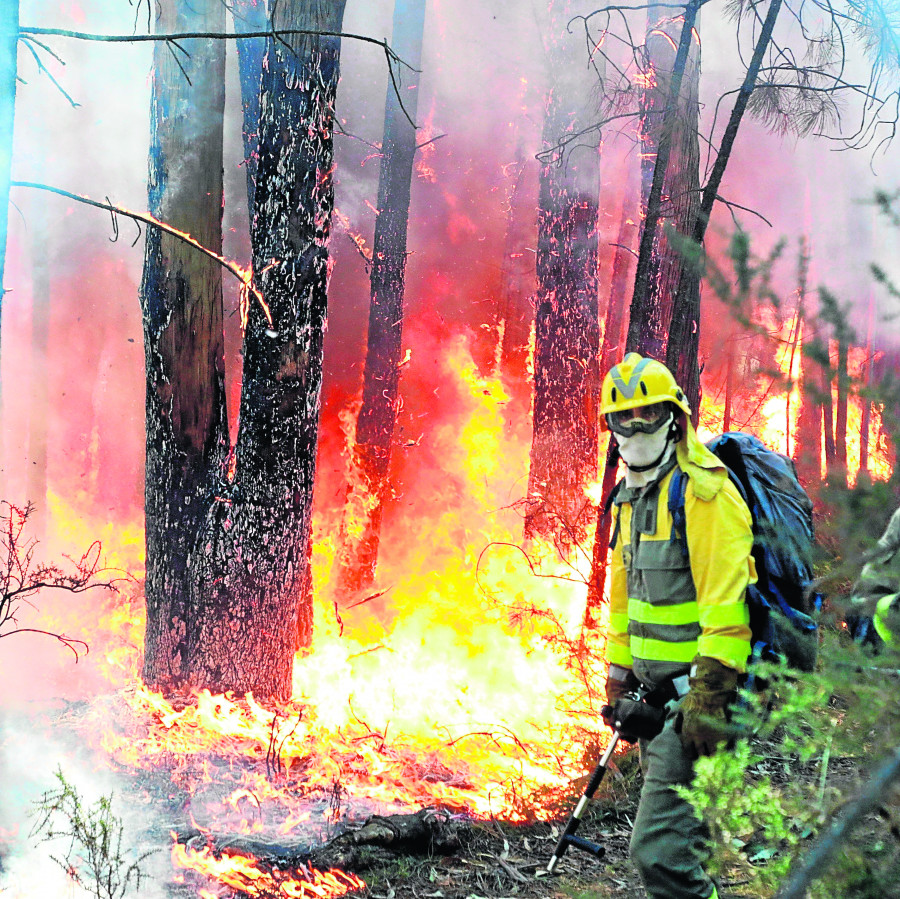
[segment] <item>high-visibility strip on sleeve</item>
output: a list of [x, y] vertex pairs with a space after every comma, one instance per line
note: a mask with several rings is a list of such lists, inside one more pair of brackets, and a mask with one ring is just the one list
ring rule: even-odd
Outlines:
[[622, 634], [626, 634], [628, 629], [629, 613], [620, 613], [610, 612], [609, 617], [609, 628], [611, 632]]
[[896, 642], [897, 636], [887, 625], [887, 616], [896, 612], [893, 606], [900, 603], [900, 594], [895, 593], [881, 598], [877, 604], [875, 613], [873, 617], [873, 623], [878, 634], [887, 644], [892, 644]]
[[633, 667], [633, 656], [631, 650], [628, 645], [620, 643], [614, 642], [610, 640], [607, 644], [607, 659], [609, 663], [629, 668]]
[[743, 673], [746, 669], [748, 654], [748, 640], [743, 637], [730, 637], [719, 634], [704, 634], [699, 637], [697, 644], [697, 654], [719, 660], [723, 664]]
[[707, 629], [714, 628], [749, 627], [749, 609], [745, 601], [737, 603], [730, 603], [717, 606], [707, 606], [699, 608], [699, 621], [702, 628]]

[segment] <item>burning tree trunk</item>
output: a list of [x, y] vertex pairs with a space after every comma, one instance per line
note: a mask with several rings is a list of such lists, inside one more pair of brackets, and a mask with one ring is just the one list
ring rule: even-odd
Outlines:
[[[681, 19], [657, 20], [652, 9], [644, 51], [641, 139], [642, 203], [648, 248], [639, 265], [628, 336], [628, 349], [665, 360], [676, 292], [683, 277], [688, 290], [699, 293], [699, 276], [692, 260], [685, 260], [683, 246], [673, 245], [665, 228], [685, 236], [694, 232], [700, 202], [698, 125], [699, 121], [699, 42], [691, 38], [684, 58], [679, 58], [678, 49], [683, 23]], [[658, 161], [662, 179], [654, 185]], [[667, 104], [672, 102], [672, 110], [667, 114]]]
[[19, 20], [19, 0], [10, 0], [0, 6], [0, 312], [3, 306], [5, 262], [8, 222], [8, 216], [17, 76], [17, 51]]
[[[600, 370], [603, 375], [622, 357], [623, 329], [625, 318], [625, 299], [637, 229], [635, 221], [638, 203], [635, 179], [629, 178], [624, 191], [622, 210], [614, 257], [609, 300], [600, 353]], [[610, 534], [610, 517], [601, 506], [598, 511], [592, 558], [592, 563], [584, 621], [586, 627], [591, 629], [597, 626], [598, 611], [602, 603], [605, 587]], [[615, 483], [618, 468], [616, 458], [607, 451], [602, 480], [601, 497], [605, 500], [609, 495]]]
[[[300, 634], [308, 642], [312, 620], [308, 560], [328, 267], [327, 243], [332, 206], [333, 122], [340, 42], [338, 37], [312, 34], [297, 38], [269, 37], [260, 108], [260, 146], [252, 236], [256, 277], [264, 299], [251, 301], [247, 310], [238, 444], [226, 472], [226, 425], [222, 370], [221, 287], [218, 270], [205, 272], [199, 254], [188, 257], [156, 231], [149, 233], [143, 292], [148, 379], [147, 564], [148, 616], [144, 676], [152, 685], [170, 688], [188, 685], [284, 699], [291, 693], [292, 657]], [[157, 60], [156, 141], [151, 159], [151, 202], [167, 221], [183, 224], [208, 248], [221, 246], [221, 42], [198, 42], [191, 49], [191, 88], [164, 54]], [[272, 28], [340, 32], [344, 3], [295, 2], [279, 7]], [[159, 21], [159, 30], [221, 31], [224, 6], [211, 0], [204, 23]], [[175, 149], [185, 177], [173, 182], [167, 164]], [[190, 120], [177, 117], [181, 108], [191, 109]], [[189, 89], [191, 102], [178, 102]]]
[[527, 248], [533, 246], [536, 224], [533, 193], [526, 188], [533, 169], [520, 150], [513, 168], [513, 182], [510, 196], [501, 276], [499, 323], [501, 327], [499, 366], [500, 374], [512, 400], [509, 418], [521, 411], [527, 413], [531, 398], [531, 387], [528, 372], [529, 347], [534, 317], [532, 298], [535, 271], [533, 252]]
[[[215, 490], [215, 476], [224, 461], [227, 444], [224, 388], [221, 269], [212, 260], [152, 226], [148, 230], [141, 296], [146, 364], [146, 474], [145, 497], [147, 560], [146, 589], [147, 619], [143, 676], [150, 685], [169, 687], [196, 682], [193, 639], [199, 614], [195, 554]], [[155, 45], [152, 93], [149, 198], [151, 214], [186, 232], [215, 252], [222, 252], [222, 125], [224, 105], [224, 41], [190, 40], [178, 58], [164, 42]], [[223, 31], [225, 7], [217, 0], [197, 4], [167, 3], [157, 6], [156, 33]]]
[[840, 335], [838, 342], [837, 388], [837, 398], [835, 422], [835, 453], [839, 476], [846, 478], [848, 468], [847, 447], [847, 424], [849, 393], [849, 374], [848, 367], [849, 345], [845, 335]]
[[868, 477], [869, 447], [872, 402], [869, 395], [872, 387], [873, 361], [873, 335], [876, 307], [874, 294], [870, 295], [867, 325], [866, 346], [866, 358], [863, 375], [864, 381], [864, 388], [862, 392], [862, 405], [860, 434], [859, 477]]
[[822, 400], [821, 367], [815, 360], [815, 349], [814, 319], [810, 312], [808, 291], [809, 253], [808, 245], [804, 237], [799, 258], [797, 324], [800, 331], [801, 353], [800, 404], [794, 455], [800, 480], [808, 488], [817, 483], [821, 476], [822, 430]]
[[583, 494], [584, 485], [595, 477], [598, 441], [597, 422], [599, 395], [597, 283], [599, 183], [599, 150], [597, 140], [586, 133], [573, 140], [590, 122], [591, 110], [582, 106], [591, 96], [592, 73], [578, 41], [566, 42], [566, 25], [570, 18], [568, 2], [551, 2], [549, 63], [550, 79], [545, 113], [539, 195], [535, 334], [533, 429], [528, 490], [530, 506], [525, 523], [526, 536], [554, 536], [564, 549], [583, 536], [589, 508]]
[[390, 490], [388, 477], [398, 404], [408, 223], [412, 170], [416, 148], [415, 116], [417, 111], [418, 81], [425, 13], [425, 0], [395, 0], [392, 47], [411, 68], [397, 71], [397, 85], [388, 81], [378, 201], [372, 260], [370, 309], [362, 397], [350, 463], [349, 483], [342, 530], [342, 542], [338, 557], [337, 588], [344, 593], [366, 588], [374, 582], [384, 505]]

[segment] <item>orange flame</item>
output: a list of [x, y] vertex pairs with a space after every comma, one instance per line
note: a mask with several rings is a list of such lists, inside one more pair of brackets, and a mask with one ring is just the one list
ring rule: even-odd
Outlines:
[[365, 882], [355, 875], [332, 869], [323, 872], [313, 868], [300, 867], [299, 878], [285, 874], [263, 871], [245, 856], [224, 853], [219, 857], [214, 856], [208, 847], [197, 850], [183, 846], [176, 841], [170, 850], [174, 867], [193, 871], [252, 897], [284, 897], [288, 899], [332, 899], [367, 888]]

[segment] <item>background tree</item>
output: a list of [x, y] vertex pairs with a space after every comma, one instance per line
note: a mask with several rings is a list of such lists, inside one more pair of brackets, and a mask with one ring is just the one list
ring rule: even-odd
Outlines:
[[[227, 621], [227, 609], [209, 606], [198, 578], [197, 554], [204, 552], [206, 519], [216, 495], [216, 479], [223, 476], [228, 447], [224, 383], [223, 319], [221, 269], [214, 260], [152, 226], [148, 230], [141, 292], [147, 385], [145, 506], [147, 562], [145, 591], [147, 611], [143, 676], [147, 683], [161, 688], [216, 684], [201, 677], [196, 642], [201, 616]], [[225, 42], [192, 38], [179, 51], [166, 43], [155, 44], [152, 88], [149, 205], [152, 215], [186, 232], [214, 252], [222, 253], [223, 137]], [[163, 3], [156, 8], [155, 33], [223, 32], [226, 11], [219, 0], [197, 3]]]
[[4, 281], [10, 187], [17, 74], [17, 46], [19, 34], [19, 0], [10, 0], [0, 6], [0, 311], [5, 290]]
[[393, 71], [387, 90], [378, 195], [378, 205], [371, 265], [371, 291], [366, 358], [363, 375], [362, 402], [357, 420], [349, 467], [349, 482], [337, 564], [336, 583], [340, 592], [352, 592], [369, 586], [374, 581], [384, 506], [390, 495], [389, 473], [398, 407], [409, 208], [413, 165], [416, 149], [416, 128], [414, 124], [418, 106], [418, 81], [426, 7], [425, 0], [394, 0], [392, 48], [408, 66]]
[[599, 400], [597, 274], [600, 156], [596, 132], [588, 131], [596, 80], [595, 68], [585, 60], [582, 38], [567, 27], [574, 14], [573, 3], [557, 0], [550, 4], [547, 46], [548, 85], [542, 142], [536, 268], [533, 428], [528, 488], [529, 505], [525, 525], [526, 536], [554, 536], [564, 550], [584, 534], [589, 512], [583, 489], [596, 475], [598, 437], [597, 414]]

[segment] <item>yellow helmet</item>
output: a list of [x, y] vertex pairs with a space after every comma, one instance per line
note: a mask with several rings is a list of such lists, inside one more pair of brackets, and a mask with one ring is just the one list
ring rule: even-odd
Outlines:
[[603, 382], [601, 396], [601, 415], [605, 418], [609, 414], [656, 403], [671, 402], [690, 417], [690, 407], [684, 394], [667, 367], [657, 360], [629, 352], [621, 362], [610, 369]]

